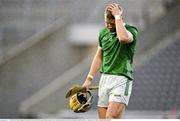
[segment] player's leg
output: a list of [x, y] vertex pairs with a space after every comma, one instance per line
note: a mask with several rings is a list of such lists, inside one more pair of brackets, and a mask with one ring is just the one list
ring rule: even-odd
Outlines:
[[125, 109], [125, 104], [117, 102], [110, 102], [106, 113], [106, 118], [109, 119], [116, 119], [121, 118], [123, 113]]
[[109, 102], [107, 111], [106, 116], [106, 118], [112, 118], [110, 119], [117, 118], [121, 118], [123, 113], [125, 109], [128, 104], [132, 89], [132, 83], [133, 85], [132, 81], [129, 81], [126, 77], [120, 76], [114, 76], [113, 81], [115, 81], [111, 83], [113, 83], [113, 86], [110, 92], [109, 93]]
[[106, 117], [107, 107], [98, 107], [98, 114], [100, 119], [105, 119]]
[[108, 97], [109, 90], [108, 92], [107, 84], [106, 84], [108, 80], [107, 76], [103, 74], [102, 75], [99, 83], [99, 87], [98, 96], [99, 96], [98, 101], [98, 110], [99, 118], [101, 119], [105, 119], [106, 117], [106, 113], [109, 102], [109, 97], [108, 99], [109, 95]]

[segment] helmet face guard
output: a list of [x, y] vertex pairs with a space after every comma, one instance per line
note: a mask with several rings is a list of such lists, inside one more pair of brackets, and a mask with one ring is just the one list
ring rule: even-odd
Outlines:
[[70, 98], [69, 103], [70, 108], [75, 112], [78, 113], [86, 112], [87, 111], [91, 108], [93, 96], [90, 91], [85, 91], [87, 92], [79, 92], [75, 94]]

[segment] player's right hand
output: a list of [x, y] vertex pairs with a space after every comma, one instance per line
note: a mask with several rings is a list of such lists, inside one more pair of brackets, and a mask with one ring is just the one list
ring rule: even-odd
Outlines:
[[83, 85], [81, 86], [86, 87], [86, 91], [89, 90], [89, 86], [91, 85], [91, 80], [86, 79], [83, 84]]
[[107, 8], [110, 12], [111, 10], [111, 12], [113, 16], [118, 15], [122, 16], [123, 10], [121, 6], [115, 3], [111, 4], [109, 4]]

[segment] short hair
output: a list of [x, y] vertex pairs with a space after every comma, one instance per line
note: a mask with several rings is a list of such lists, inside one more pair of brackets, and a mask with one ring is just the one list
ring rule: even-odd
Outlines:
[[[105, 17], [108, 19], [114, 19], [116, 18], [112, 15], [111, 11], [108, 10], [108, 7], [106, 7], [105, 12]], [[120, 10], [120, 6], [118, 4], [118, 6]], [[122, 14], [121, 17], [123, 18]]]
[[105, 17], [108, 19], [114, 19], [116, 18], [112, 15], [111, 11], [108, 10], [108, 8], [106, 8], [105, 13]]

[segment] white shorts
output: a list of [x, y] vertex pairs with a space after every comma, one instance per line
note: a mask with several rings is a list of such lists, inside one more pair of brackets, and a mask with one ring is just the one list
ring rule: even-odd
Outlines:
[[98, 107], [108, 107], [109, 102], [117, 102], [125, 104], [127, 106], [129, 101], [132, 89], [132, 87], [133, 81], [127, 80], [129, 79], [124, 76], [112, 75], [106, 74], [102, 74], [101, 77], [99, 84], [99, 88], [98, 97], [99, 95], [98, 103]]

